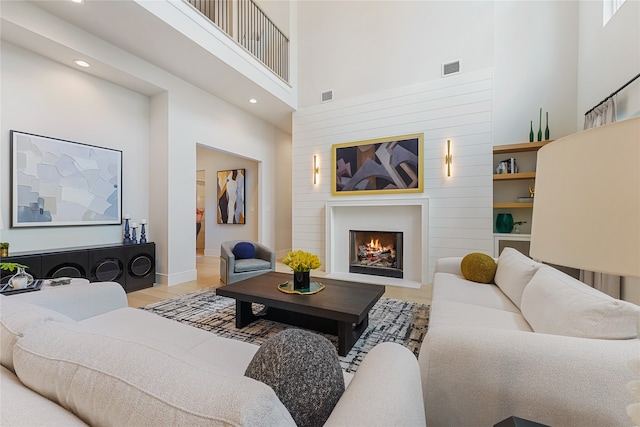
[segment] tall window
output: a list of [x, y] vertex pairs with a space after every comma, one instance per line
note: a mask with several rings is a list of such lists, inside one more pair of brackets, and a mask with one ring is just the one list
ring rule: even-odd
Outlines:
[[603, 0], [603, 27], [605, 26], [626, 0]]

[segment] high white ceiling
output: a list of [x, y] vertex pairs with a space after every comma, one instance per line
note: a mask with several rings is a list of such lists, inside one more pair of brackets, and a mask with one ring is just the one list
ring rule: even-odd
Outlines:
[[[81, 5], [68, 0], [46, 1], [30, 1], [30, 3], [55, 16], [192, 84], [272, 124], [286, 133], [291, 133], [291, 116], [293, 108], [233, 68], [133, 1], [129, 0], [87, 0]], [[42, 36], [27, 32], [22, 28], [3, 21], [2, 32], [3, 39], [66, 65], [77, 55], [73, 47], [61, 45]], [[149, 83], [133, 77], [124, 70], [118, 70], [106, 64], [92, 64], [91, 68], [83, 71], [150, 96], [160, 90]], [[249, 104], [250, 97], [258, 100], [258, 104]]]

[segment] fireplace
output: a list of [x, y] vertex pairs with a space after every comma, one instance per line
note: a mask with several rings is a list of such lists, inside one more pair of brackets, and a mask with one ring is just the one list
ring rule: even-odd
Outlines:
[[397, 278], [403, 278], [403, 232], [349, 230], [350, 239], [349, 262], [349, 272]]

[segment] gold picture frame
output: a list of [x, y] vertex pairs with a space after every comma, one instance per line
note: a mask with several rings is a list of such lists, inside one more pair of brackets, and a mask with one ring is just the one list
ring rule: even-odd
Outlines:
[[407, 193], [422, 193], [424, 189], [424, 134], [410, 134], [398, 136], [338, 144], [332, 145], [332, 192], [333, 196]]

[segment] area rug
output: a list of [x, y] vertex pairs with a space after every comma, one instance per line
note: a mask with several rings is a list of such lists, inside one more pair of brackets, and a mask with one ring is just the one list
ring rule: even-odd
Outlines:
[[[167, 318], [215, 333], [216, 335], [261, 345], [266, 340], [280, 331], [293, 326], [264, 319], [260, 319], [241, 329], [235, 328], [235, 299], [215, 295], [215, 289], [205, 289], [148, 305], [140, 308]], [[339, 357], [342, 369], [348, 372], [355, 372], [368, 351], [377, 344], [383, 342], [396, 342], [406, 347], [418, 356], [421, 343], [428, 329], [429, 306], [420, 304], [382, 297], [369, 312], [369, 325], [349, 353], [343, 357]], [[337, 337], [329, 334], [320, 334], [327, 338], [337, 346]], [[253, 312], [257, 312], [264, 307], [254, 303]]]

